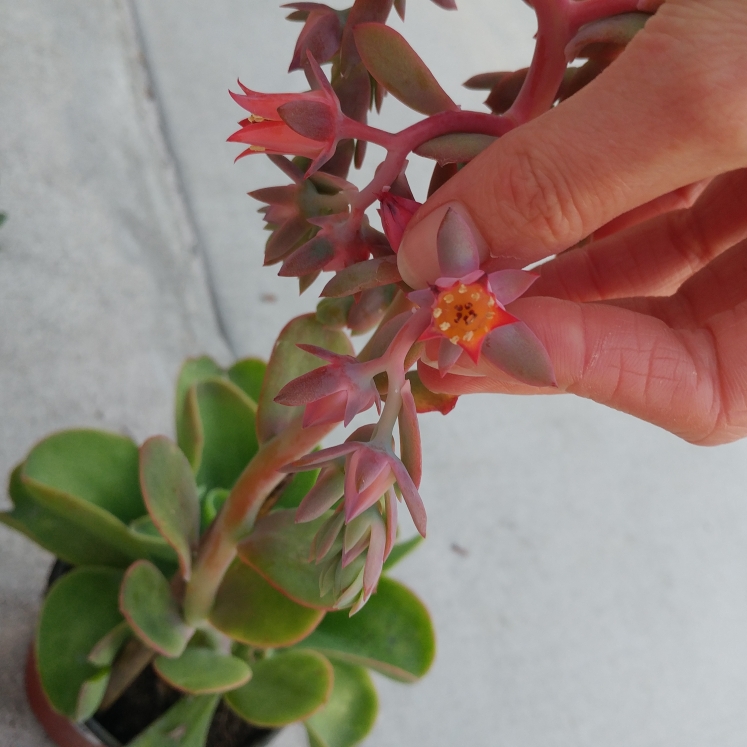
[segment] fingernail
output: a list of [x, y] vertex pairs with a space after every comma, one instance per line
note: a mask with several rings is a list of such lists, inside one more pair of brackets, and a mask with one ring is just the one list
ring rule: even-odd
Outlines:
[[489, 249], [487, 243], [478, 231], [468, 211], [462, 203], [451, 201], [436, 208], [424, 218], [418, 220], [416, 224], [410, 223], [403, 236], [397, 258], [399, 272], [406, 283], [416, 289], [425, 288], [443, 274], [439, 269], [436, 239], [439, 228], [447, 211], [453, 208], [465, 219], [475, 235], [481, 262], [489, 258]]

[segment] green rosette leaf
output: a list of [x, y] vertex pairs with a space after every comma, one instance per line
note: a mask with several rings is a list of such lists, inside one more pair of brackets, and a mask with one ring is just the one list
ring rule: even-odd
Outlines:
[[161, 678], [177, 689], [195, 695], [223, 693], [246, 684], [251, 678], [251, 668], [242, 660], [229, 654], [225, 654], [206, 647], [188, 647], [178, 658], [156, 657], [154, 664], [155, 669]]
[[340, 662], [333, 662], [334, 674], [334, 683], [332, 692], [325, 706], [305, 722], [310, 742], [315, 747], [352, 747], [364, 739], [372, 729], [376, 718], [378, 707], [378, 698], [370, 676], [365, 668]]
[[227, 703], [243, 718], [250, 723], [267, 728], [278, 728], [294, 722], [308, 718], [322, 707], [330, 697], [333, 684], [333, 669], [329, 661], [322, 655], [312, 651], [289, 650], [252, 663], [253, 678], [244, 686], [228, 693], [224, 696]]
[[123, 580], [120, 595], [120, 608], [135, 634], [149, 647], [168, 657], [177, 657], [181, 655], [194, 631], [185, 623], [167, 580], [155, 566], [147, 561], [137, 561], [127, 571]]
[[210, 615], [210, 622], [219, 630], [237, 641], [263, 648], [274, 648], [292, 645], [306, 637], [319, 623], [324, 615], [324, 611], [298, 604], [272, 586], [257, 572], [241, 561], [235, 561], [228, 570], [218, 591], [215, 603]]
[[346, 611], [328, 613], [314, 632], [301, 643], [300, 647], [315, 649], [332, 659], [366, 666], [396, 680], [412, 682], [423, 676], [431, 666], [435, 653], [435, 637], [431, 619], [423, 603], [408, 589], [394, 580], [384, 577], [379, 582], [378, 590], [358, 613], [351, 618]]
[[127, 747], [204, 747], [215, 710], [219, 701], [219, 695], [187, 696], [181, 699], [145, 731], [128, 743]]
[[247, 358], [238, 361], [227, 370], [227, 377], [246, 394], [253, 402], [258, 403], [262, 384], [267, 367], [265, 362], [256, 358]]
[[124, 621], [117, 604], [122, 573], [115, 569], [103, 567], [84, 567], [73, 570], [62, 577], [52, 586], [45, 599], [40, 615], [35, 645], [36, 662], [42, 686], [49, 701], [56, 711], [75, 721], [82, 721], [93, 715], [102, 699], [108, 682], [110, 668], [91, 664], [88, 658], [99, 642]]
[[138, 523], [146, 513], [138, 481], [137, 448], [130, 439], [114, 434], [92, 430], [69, 430], [49, 436], [32, 449], [27, 458], [11, 475], [9, 490], [14, 506], [11, 511], [0, 514], [0, 520], [25, 534], [58, 557], [74, 565], [105, 565], [125, 569], [134, 559], [149, 558], [167, 572], [172, 572], [176, 564], [175, 553], [162, 537], [149, 535], [129, 526]]

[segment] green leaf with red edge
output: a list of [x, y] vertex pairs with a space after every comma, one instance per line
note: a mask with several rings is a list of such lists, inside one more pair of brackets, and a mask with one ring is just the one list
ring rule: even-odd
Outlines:
[[457, 396], [432, 392], [431, 390], [426, 387], [417, 371], [411, 371], [406, 374], [407, 381], [410, 381], [412, 392], [416, 405], [416, 409], [419, 414], [431, 412], [439, 412], [445, 415], [453, 410], [456, 405], [458, 400]]
[[351, 618], [346, 611], [329, 612], [314, 632], [298, 646], [320, 651], [330, 658], [369, 667], [391, 678], [410, 683], [423, 676], [431, 666], [435, 653], [435, 637], [431, 619], [423, 603], [408, 589], [394, 580], [384, 577], [379, 580], [378, 590], [361, 610]]
[[332, 692], [326, 705], [305, 722], [311, 745], [322, 747], [352, 747], [364, 739], [372, 729], [377, 715], [378, 701], [376, 691], [370, 676], [365, 668], [340, 662], [333, 662], [334, 674], [334, 683]]
[[290, 650], [276, 653], [269, 657], [252, 663], [252, 679], [244, 686], [225, 694], [225, 701], [243, 718], [250, 723], [263, 727], [278, 728], [310, 716], [321, 708], [329, 699], [333, 684], [333, 670], [329, 661], [317, 652], [297, 650]]
[[200, 520], [200, 507], [197, 488], [190, 464], [178, 446], [165, 436], [156, 436], [147, 440], [140, 449], [140, 481], [144, 499], [150, 515], [159, 532], [174, 549], [179, 559], [182, 577], [188, 581], [191, 574], [192, 555], [196, 550], [199, 538]]
[[580, 57], [584, 58], [605, 57], [609, 54], [609, 47], [623, 47], [629, 43], [637, 33], [643, 29], [647, 21], [651, 18], [651, 14], [640, 12], [630, 12], [607, 17], [582, 26], [565, 48], [566, 59], [570, 61]]
[[302, 413], [304, 407], [290, 407], [275, 403], [274, 399], [282, 387], [293, 379], [324, 364], [322, 360], [298, 348], [296, 343], [302, 343], [316, 345], [337, 353], [352, 355], [353, 349], [351, 343], [343, 332], [326, 328], [317, 321], [314, 314], [294, 318], [281, 332], [276, 342], [266, 371], [258, 404], [257, 419], [257, 432], [260, 443], [264, 443], [284, 430], [296, 416]]
[[457, 106], [439, 84], [427, 66], [398, 32], [382, 23], [364, 23], [356, 26], [353, 31], [356, 45], [364, 64], [373, 77], [394, 96], [407, 106], [423, 114], [430, 115], [449, 110], [457, 110]]
[[193, 391], [190, 397], [190, 392], [195, 384], [208, 379], [222, 376], [223, 372], [220, 366], [207, 356], [186, 360], [180, 371], [177, 382], [175, 408], [177, 443], [189, 460], [195, 470], [197, 468], [202, 447], [202, 435], [199, 425], [199, 415]]
[[183, 697], [162, 716], [132, 741], [128, 742], [127, 747], [204, 747], [212, 719], [219, 700], [219, 695], [202, 695]]
[[258, 451], [256, 428], [256, 405], [240, 388], [228, 380], [215, 378], [195, 384], [195, 394], [203, 437], [203, 444], [196, 476], [197, 484], [209, 488], [231, 488], [245, 467]]
[[140, 520], [146, 514], [138, 482], [137, 448], [131, 440], [115, 434], [89, 430], [72, 430], [55, 434], [45, 439], [32, 449], [26, 461], [15, 469], [10, 477], [9, 492], [14, 505], [11, 511], [0, 513], [0, 521], [23, 533], [58, 557], [74, 565], [102, 565], [125, 568], [137, 558], [150, 558], [165, 570], [172, 571], [177, 563], [174, 552], [161, 537], [147, 536], [126, 525]]
[[[335, 598], [332, 591], [320, 596], [320, 579], [325, 565], [309, 562], [312, 539], [330, 516], [330, 511], [314, 521], [300, 524], [295, 524], [295, 510], [283, 510], [273, 512], [258, 521], [253, 532], [238, 545], [239, 558], [253, 568], [273, 586], [299, 604], [317, 609], [329, 610], [335, 607]], [[341, 585], [345, 589], [355, 580], [363, 566], [364, 556], [360, 556], [344, 569]], [[341, 548], [340, 538], [330, 552], [330, 556]]]
[[168, 657], [177, 657], [182, 654], [194, 631], [184, 621], [167, 580], [155, 566], [147, 561], [137, 561], [127, 571], [122, 582], [119, 600], [120, 609], [133, 631], [147, 646]]
[[262, 382], [268, 365], [263, 360], [256, 358], [246, 358], [240, 360], [235, 363], [227, 370], [227, 374], [230, 380], [236, 385], [253, 401], [257, 403], [259, 399]]
[[476, 133], [453, 133], [434, 138], [418, 146], [414, 151], [417, 155], [437, 161], [441, 165], [449, 163], [464, 163], [472, 160], [496, 141], [497, 137]]
[[46, 597], [40, 615], [35, 645], [37, 667], [45, 694], [56, 711], [74, 720], [84, 720], [94, 714], [103, 696], [108, 682], [109, 668], [91, 664], [87, 657], [100, 641], [123, 621], [118, 606], [118, 594], [122, 573], [115, 569], [91, 566], [74, 569], [55, 582]]
[[288, 484], [284, 487], [280, 496], [274, 507], [278, 509], [284, 508], [289, 509], [298, 507], [303, 499], [315, 484], [321, 470], [319, 468], [293, 474]]
[[394, 283], [400, 282], [401, 278], [397, 266], [396, 257], [382, 257], [360, 262], [337, 272], [322, 290], [321, 295], [328, 298], [348, 296], [358, 293], [364, 290]]
[[252, 673], [250, 668], [242, 659], [205, 647], [196, 646], [187, 648], [178, 658], [156, 657], [153, 666], [160, 677], [175, 688], [183, 692], [199, 695], [228, 692], [242, 686], [250, 680]]
[[233, 639], [254, 646], [265, 648], [274, 648], [293, 645], [305, 637], [320, 623], [325, 611], [300, 605], [279, 591], [248, 565], [237, 559], [229, 568], [220, 586], [209, 619], [216, 628]]

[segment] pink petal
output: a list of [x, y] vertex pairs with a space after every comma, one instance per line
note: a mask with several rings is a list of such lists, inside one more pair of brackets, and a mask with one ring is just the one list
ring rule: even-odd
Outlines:
[[524, 294], [540, 275], [520, 270], [513, 270], [509, 269], [491, 273], [488, 277], [490, 286], [498, 301], [505, 306]]
[[493, 330], [486, 336], [480, 354], [493, 365], [522, 382], [536, 386], [557, 386], [552, 363], [546, 350], [541, 342], [525, 323], [519, 322], [499, 327]]
[[303, 427], [306, 428], [315, 425], [342, 422], [345, 416], [345, 411], [347, 403], [348, 395], [347, 391], [342, 390], [334, 393], [306, 405], [303, 418]]
[[428, 289], [423, 290], [419, 290], [413, 291], [407, 294], [408, 301], [409, 300], [420, 307], [430, 308], [433, 304], [436, 297], [432, 291]]
[[281, 389], [274, 399], [277, 403], [289, 406], [297, 406], [304, 405], [327, 396], [335, 392], [349, 389], [349, 381], [340, 368], [330, 365], [326, 365], [312, 370], [292, 380]]
[[439, 372], [442, 377], [446, 375], [459, 359], [463, 351], [461, 347], [453, 344], [448, 340], [442, 339], [439, 347], [438, 358], [438, 366]]
[[437, 247], [439, 266], [444, 276], [452, 276], [460, 278], [479, 269], [480, 259], [477, 244], [473, 235], [472, 231], [463, 217], [453, 209], [449, 207], [442, 221], [437, 234]]

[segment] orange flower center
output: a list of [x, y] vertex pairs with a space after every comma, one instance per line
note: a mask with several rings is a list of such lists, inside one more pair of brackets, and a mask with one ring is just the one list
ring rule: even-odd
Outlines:
[[459, 283], [439, 293], [432, 314], [435, 327], [454, 344], [473, 346], [480, 342], [485, 335], [498, 325], [498, 310], [495, 296], [480, 282], [468, 284]]

